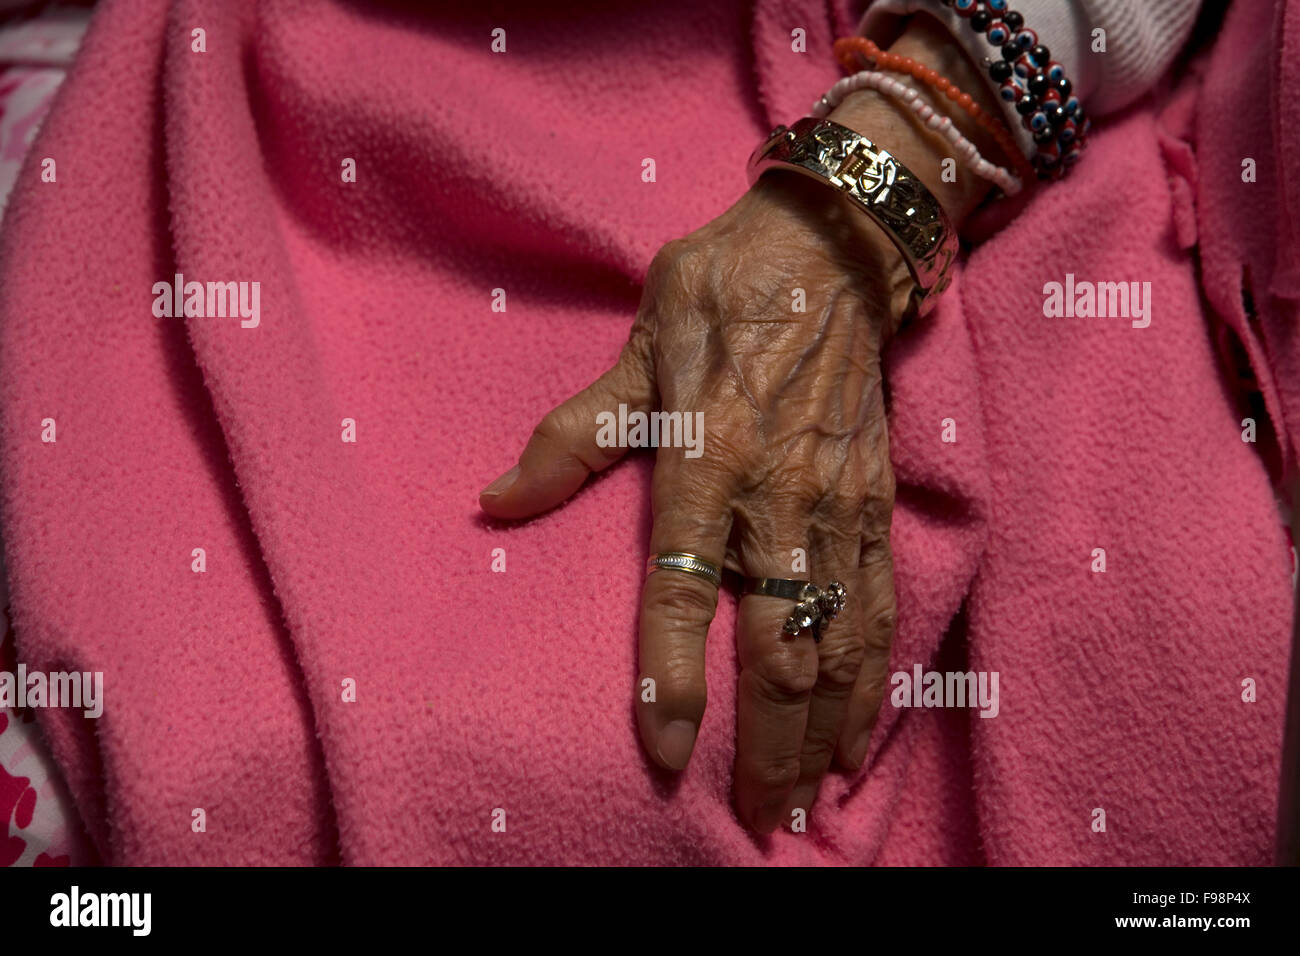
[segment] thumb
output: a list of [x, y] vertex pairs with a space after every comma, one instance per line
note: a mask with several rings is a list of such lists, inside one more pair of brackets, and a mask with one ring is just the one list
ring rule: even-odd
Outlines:
[[619, 404], [626, 404], [629, 410], [651, 411], [657, 396], [649, 364], [628, 344], [617, 363], [586, 388], [547, 413], [534, 430], [517, 464], [500, 476], [480, 493], [480, 508], [493, 517], [512, 519], [536, 515], [568, 499], [584, 482], [589, 474], [610, 466], [627, 452], [625, 447], [602, 447], [597, 441], [599, 430], [596, 417], [603, 412], [617, 414]]

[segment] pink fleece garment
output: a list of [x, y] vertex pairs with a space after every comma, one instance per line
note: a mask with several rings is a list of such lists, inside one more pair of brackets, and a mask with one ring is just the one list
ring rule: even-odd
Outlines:
[[[708, 651], [709, 706], [691, 767], [679, 779], [649, 766], [634, 731], [635, 621], [648, 538], [649, 456], [633, 455], [552, 514], [514, 526], [482, 518], [476, 493], [512, 461], [540, 416], [609, 366], [626, 336], [648, 262], [662, 243], [702, 225], [742, 194], [744, 156], [773, 123], [795, 119], [837, 76], [829, 44], [858, 20], [854, 5], [806, 0], [663, 4], [639, 11], [475, 6], [437, 14], [336, 0], [107, 0], [22, 170], [0, 238], [0, 431], [5, 544], [21, 658], [33, 669], [103, 670], [105, 714], [96, 722], [55, 710], [40, 715], [99, 854], [109, 863], [903, 863], [1252, 864], [1270, 858], [1291, 606], [1289, 560], [1264, 463], [1247, 443], [1211, 343], [1209, 303], [1247, 340], [1290, 462], [1300, 428], [1294, 302], [1266, 291], [1296, 273], [1280, 229], [1300, 208], [1277, 156], [1296, 156], [1300, 2], [1237, 0], [1201, 74], [1189, 73], [1163, 113], [1150, 98], [1098, 124], [1084, 162], [968, 257], [940, 307], [889, 353], [899, 629], [892, 666], [999, 671], [1000, 714], [884, 708], [866, 769], [825, 783], [807, 834], [749, 835], [731, 810], [735, 707], [734, 599], [723, 596]], [[1087, 281], [1151, 281], [1153, 321], [1044, 318], [1042, 286], [1070, 272]], [[154, 318], [152, 285], [179, 272], [192, 281], [260, 281], [261, 325], [214, 317]], [[1242, 264], [1252, 264], [1255, 316], [1242, 312]], [[1259, 182], [1241, 183], [1242, 156], [1258, 159]], [[41, 158], [57, 160], [57, 183], [41, 182]], [[493, 28], [506, 29], [507, 53], [490, 52]], [[808, 53], [791, 52], [793, 28], [806, 29]], [[57, 443], [40, 441], [44, 418], [57, 420]], [[1093, 548], [1106, 549], [1107, 572], [1091, 573]], [[957, 443], [940, 441], [943, 419], [956, 420]], [[641, 181], [643, 158], [656, 159], [657, 182]], [[193, 548], [206, 549], [207, 572], [191, 571]], [[356, 420], [356, 444], [341, 442], [343, 419]], [[1258, 683], [1258, 702], [1241, 701], [1243, 679]], [[506, 289], [507, 312], [492, 312], [493, 289]]]

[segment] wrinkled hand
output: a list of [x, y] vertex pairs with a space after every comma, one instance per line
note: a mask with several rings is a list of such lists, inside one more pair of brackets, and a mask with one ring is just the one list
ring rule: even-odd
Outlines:
[[[590, 386], [544, 416], [524, 450], [513, 483], [493, 483], [480, 499], [484, 511], [503, 518], [525, 517], [552, 507], [576, 491], [590, 472], [606, 468], [628, 450], [599, 443], [597, 415], [627, 410], [703, 412], [703, 453], [691, 458], [682, 447], [659, 447], [654, 471], [651, 552], [688, 551], [749, 576], [843, 582], [848, 603], [815, 643], [809, 630], [793, 637], [781, 631], [794, 603], [757, 594], [741, 597], [738, 620], [739, 677], [735, 798], [740, 819], [762, 833], [789, 822], [796, 807], [810, 812], [821, 780], [834, 760], [848, 769], [860, 767], [884, 690], [895, 615], [889, 535], [894, 496], [879, 359], [881, 344], [895, 330], [911, 284], [901, 258], [866, 218], [842, 206], [827, 186], [786, 172], [766, 175], [729, 211], [689, 236], [666, 244], [651, 264], [638, 317], [618, 362]], [[639, 732], [650, 756], [665, 768], [685, 769], [706, 707], [705, 644], [718, 593], [706, 579], [664, 569], [646, 577], [640, 622], [640, 677], [655, 680], [655, 701], [646, 703], [637, 684]]]
[[[884, 689], [895, 616], [889, 536], [894, 495], [879, 363], [880, 346], [896, 330], [912, 284], [901, 256], [867, 218], [843, 206], [828, 186], [788, 172], [768, 173], [731, 209], [695, 233], [666, 245], [652, 263], [638, 316], [618, 363], [589, 387], [547, 414], [532, 436], [517, 466], [483, 492], [481, 506], [496, 517], [524, 517], [547, 509], [574, 493], [590, 472], [605, 468], [625, 452], [598, 441], [597, 414], [616, 412], [621, 402], [634, 411], [703, 412], [704, 446], [698, 458], [677, 447], [660, 447], [654, 471], [652, 553], [684, 550], [748, 575], [843, 582], [848, 603], [816, 644], [807, 631], [792, 637], [781, 632], [794, 603], [766, 596], [744, 595], [738, 611], [739, 679], [735, 795], [741, 820], [763, 833], [789, 822], [794, 809], [811, 810], [820, 781], [834, 759], [850, 770], [861, 766]], [[640, 677], [655, 680], [655, 700], [647, 702], [636, 687], [641, 738], [652, 759], [667, 768], [683, 769], [690, 758], [706, 702], [704, 641], [716, 607], [716, 589], [703, 579], [680, 571], [658, 570], [645, 581], [640, 622]], [[934, 194], [955, 224], [961, 224], [988, 193], [987, 183], [952, 161], [950, 144], [889, 98], [863, 89], [848, 96], [830, 117], [886, 145]], [[993, 115], [1000, 105], [978, 66], [935, 18], [918, 13], [889, 49], [935, 68]], [[918, 95], [960, 129], [986, 157], [1001, 159], [995, 139], [973, 116], [927, 87]], [[807, 552], [806, 570], [796, 570], [795, 550]], [[795, 311], [796, 290], [803, 290], [807, 311]]]

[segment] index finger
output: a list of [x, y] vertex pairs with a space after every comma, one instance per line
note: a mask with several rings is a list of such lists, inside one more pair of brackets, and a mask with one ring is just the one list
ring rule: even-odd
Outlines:
[[[637, 696], [637, 717], [642, 741], [650, 756], [667, 769], [684, 770], [694, 747], [706, 704], [705, 647], [708, 629], [716, 611], [719, 585], [699, 575], [675, 569], [661, 569], [648, 575], [643, 591], [639, 631], [639, 676]], [[652, 502], [654, 513], [650, 555], [677, 552], [692, 554], [721, 569], [731, 522], [731, 479], [710, 467], [682, 461], [679, 450], [660, 448], [653, 478]]]

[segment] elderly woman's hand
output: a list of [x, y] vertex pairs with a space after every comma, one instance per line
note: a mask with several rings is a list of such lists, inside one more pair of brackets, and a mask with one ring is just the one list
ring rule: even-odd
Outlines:
[[[794, 602], [752, 593], [741, 597], [738, 622], [739, 680], [734, 798], [742, 821], [768, 833], [801, 809], [810, 812], [821, 780], [834, 760], [848, 769], [861, 766], [882, 697], [896, 617], [889, 535], [894, 497], [879, 350], [898, 325], [912, 284], [902, 258], [877, 226], [844, 205], [826, 185], [785, 172], [766, 175], [728, 211], [701, 229], [662, 248], [651, 265], [636, 322], [619, 361], [593, 384], [544, 416], [516, 466], [482, 494], [482, 509], [501, 518], [525, 517], [555, 506], [627, 451], [607, 446], [597, 417], [627, 411], [702, 413], [702, 448], [659, 447], [654, 472], [651, 553], [688, 552], [748, 576], [843, 582], [848, 603], [820, 635], [782, 633]], [[640, 679], [654, 679], [654, 698], [635, 687], [641, 738], [655, 762], [677, 771], [687, 766], [705, 708], [705, 644], [718, 589], [702, 576], [662, 569], [645, 580], [640, 621]], [[852, 96], [831, 118], [878, 137], [934, 190], [951, 214], [962, 215], [985, 190], [967, 175], [961, 185], [941, 183], [942, 146], [881, 97], [867, 91]]]
[[[642, 304], [627, 345], [614, 369], [543, 418], [521, 458], [518, 478], [504, 492], [483, 498], [484, 510], [506, 518], [532, 514], [554, 505], [627, 450], [598, 444], [598, 414], [627, 410], [701, 412], [704, 429], [699, 458], [680, 447], [659, 447], [654, 475], [652, 552], [687, 551], [750, 576], [842, 581], [847, 587], [847, 605], [816, 644], [808, 633], [792, 638], [781, 630], [793, 602], [753, 594], [741, 598], [739, 617], [740, 682], [735, 796], [741, 817], [759, 830], [771, 830], [797, 806], [808, 810], [834, 754], [848, 767], [860, 765], [883, 688], [895, 616], [888, 535], [894, 494], [879, 363], [881, 341], [899, 320], [883, 282], [885, 253], [873, 234], [820, 183], [772, 173], [715, 222], [662, 248], [650, 269]], [[656, 682], [653, 703], [637, 691], [641, 736], [650, 754], [666, 768], [685, 768], [705, 709], [705, 642], [718, 590], [699, 576], [662, 570], [646, 578], [640, 627], [640, 675]], [[898, 282], [905, 300], [909, 280], [903, 268]]]

